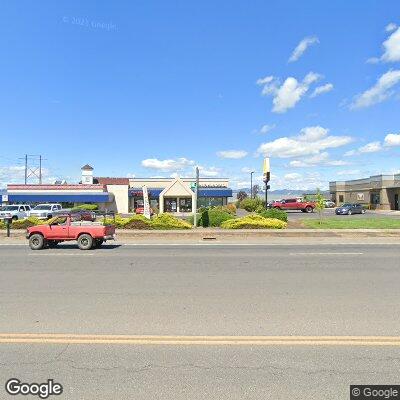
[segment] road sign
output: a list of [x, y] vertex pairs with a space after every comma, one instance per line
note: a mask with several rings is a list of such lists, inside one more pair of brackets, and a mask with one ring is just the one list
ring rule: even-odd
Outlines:
[[2, 195], [2, 202], [8, 202], [8, 195]]

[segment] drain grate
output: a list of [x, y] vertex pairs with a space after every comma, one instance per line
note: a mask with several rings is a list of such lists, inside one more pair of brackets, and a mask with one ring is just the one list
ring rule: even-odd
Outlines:
[[203, 237], [202, 240], [216, 240], [216, 237]]

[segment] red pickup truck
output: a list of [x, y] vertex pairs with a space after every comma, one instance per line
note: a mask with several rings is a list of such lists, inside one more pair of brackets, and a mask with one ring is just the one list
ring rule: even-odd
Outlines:
[[52, 247], [63, 241], [70, 241], [77, 240], [78, 246], [81, 250], [88, 250], [99, 246], [104, 242], [108, 240], [113, 240], [115, 236], [115, 227], [112, 225], [105, 226], [100, 223], [79, 220], [75, 220], [74, 215], [60, 215], [52, 219], [50, 223], [31, 227], [27, 229], [26, 237], [29, 241], [29, 245], [32, 250], [39, 250], [47, 246]]
[[309, 213], [314, 211], [315, 206], [315, 202], [305, 201], [300, 198], [293, 198], [291, 199], [285, 199], [277, 201], [274, 201], [271, 206], [273, 208], [285, 210], [298, 210], [300, 211]]

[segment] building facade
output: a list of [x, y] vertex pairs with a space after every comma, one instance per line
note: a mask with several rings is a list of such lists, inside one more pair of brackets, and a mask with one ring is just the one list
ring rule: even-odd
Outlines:
[[330, 182], [330, 192], [333, 200], [337, 204], [349, 202], [350, 203], [359, 203], [367, 206], [372, 209], [395, 210], [400, 210], [400, 174], [396, 174], [394, 175], [382, 175], [372, 176], [368, 178], [345, 181]]
[[[98, 204], [100, 209], [122, 213], [130, 213], [143, 206], [143, 186], [147, 187], [151, 207], [157, 213], [168, 212], [180, 215], [191, 214], [194, 210], [195, 195], [194, 190], [195, 178], [131, 178], [93, 177], [93, 168], [86, 164], [82, 169], [82, 179], [80, 184], [29, 185], [19, 184], [7, 185], [7, 203], [61, 203], [68, 208], [77, 204], [88, 203]], [[200, 178], [197, 203], [198, 207], [207, 206], [226, 205], [232, 194], [228, 179], [216, 178]]]

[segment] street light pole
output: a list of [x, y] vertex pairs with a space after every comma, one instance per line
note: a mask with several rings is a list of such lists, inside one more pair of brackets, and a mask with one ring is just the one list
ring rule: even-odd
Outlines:
[[268, 206], [268, 192], [269, 186], [268, 184], [270, 180], [270, 162], [269, 157], [267, 157], [264, 159], [263, 168], [263, 180], [265, 184], [265, 208], [269, 207]]
[[251, 171], [250, 174], [251, 188], [250, 186], [251, 192], [251, 198], [253, 198], [253, 175], [254, 171]]

